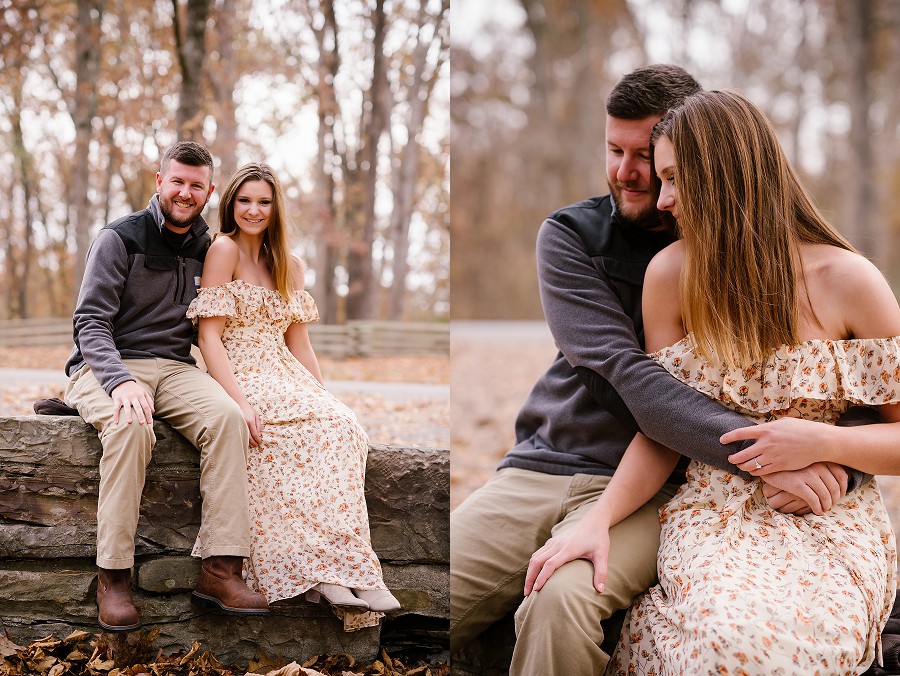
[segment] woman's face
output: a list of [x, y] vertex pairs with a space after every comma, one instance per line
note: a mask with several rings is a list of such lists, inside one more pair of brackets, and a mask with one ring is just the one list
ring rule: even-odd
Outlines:
[[273, 189], [265, 180], [250, 180], [242, 184], [237, 191], [234, 203], [234, 215], [235, 221], [240, 230], [250, 235], [260, 235], [267, 229], [271, 217], [273, 200]]
[[673, 145], [667, 137], [661, 136], [657, 141], [654, 147], [654, 165], [657, 175], [661, 182], [660, 194], [657, 203], [657, 208], [661, 211], [668, 211], [677, 221], [680, 215], [675, 178], [676, 170]]

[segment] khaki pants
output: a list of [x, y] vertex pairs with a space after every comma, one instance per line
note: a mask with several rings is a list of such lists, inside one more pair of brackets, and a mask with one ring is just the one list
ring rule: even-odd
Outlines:
[[451, 513], [451, 649], [458, 649], [516, 607], [516, 644], [509, 674], [527, 676], [536, 674], [566, 676], [595, 675], [603, 672], [610, 657], [599, 648], [604, 636], [599, 622], [631, 604], [633, 598], [656, 582], [656, 555], [659, 544], [659, 507], [673, 495], [677, 487], [668, 484], [652, 501], [612, 529], [605, 593], [599, 595], [592, 586], [593, 565], [587, 560], [574, 560], [557, 570], [542, 589], [522, 601], [525, 575], [531, 555], [552, 536], [564, 532], [580, 519], [608, 485], [610, 478], [590, 475], [558, 476], [506, 467]]
[[[152, 394], [155, 409], [154, 417], [165, 420], [200, 451], [200, 489], [202, 500], [200, 539], [202, 556], [249, 556], [249, 520], [247, 494], [246, 456], [249, 440], [248, 429], [238, 406], [212, 377], [192, 365], [166, 359], [142, 359], [123, 362], [137, 381]], [[81, 416], [98, 430], [103, 450], [101, 461], [97, 524], [97, 566], [111, 569], [130, 568], [134, 562], [134, 543], [146, 470], [156, 438], [151, 424], [126, 423], [122, 414], [118, 425], [113, 423], [113, 401], [85, 365], [72, 377], [65, 395], [66, 404], [78, 409]]]

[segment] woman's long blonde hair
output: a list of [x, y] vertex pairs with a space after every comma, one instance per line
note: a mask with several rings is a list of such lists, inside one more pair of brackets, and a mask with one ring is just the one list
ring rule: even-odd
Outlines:
[[674, 147], [676, 189], [680, 211], [679, 228], [686, 255], [681, 280], [682, 311], [686, 329], [694, 334], [699, 352], [708, 358], [714, 355], [732, 366], [762, 362], [777, 346], [799, 343], [801, 284], [806, 292], [798, 246], [802, 243], [823, 243], [854, 251], [853, 246], [826, 221], [798, 180], [765, 114], [742, 94], [731, 91], [704, 91], [686, 98], [682, 104], [668, 112], [652, 131], [651, 144], [665, 135]]
[[264, 233], [262, 246], [278, 292], [287, 299], [291, 299], [295, 290], [291, 266], [291, 257], [289, 245], [289, 222], [286, 214], [283, 191], [280, 182], [269, 165], [258, 163], [248, 163], [239, 168], [232, 177], [224, 191], [219, 209], [220, 234], [234, 238], [239, 231], [234, 216], [234, 206], [239, 189], [246, 181], [264, 181], [272, 187], [273, 197], [272, 210], [268, 226]]

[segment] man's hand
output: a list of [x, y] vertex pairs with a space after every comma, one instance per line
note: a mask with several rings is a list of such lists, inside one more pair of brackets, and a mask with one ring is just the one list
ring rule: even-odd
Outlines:
[[586, 559], [592, 562], [594, 567], [593, 586], [599, 592], [603, 592], [607, 570], [607, 559], [609, 547], [609, 528], [595, 526], [589, 519], [584, 519], [569, 531], [551, 538], [538, 550], [531, 557], [526, 575], [524, 593], [526, 597], [533, 591], [539, 591], [555, 571], [564, 564], [577, 559]]
[[723, 435], [720, 440], [724, 445], [735, 441], [753, 439], [755, 443], [743, 450], [729, 456], [728, 460], [744, 471], [755, 476], [765, 476], [774, 472], [799, 470], [817, 462], [824, 461], [824, 452], [833, 437], [834, 427], [823, 423], [796, 418], [786, 417], [778, 420], [736, 429]]
[[119, 424], [120, 411], [124, 412], [126, 423], [132, 424], [132, 410], [134, 411], [138, 422], [142, 424], [152, 424], [152, 415], [154, 411], [154, 405], [151, 395], [145, 388], [134, 381], [126, 381], [116, 387], [111, 394], [114, 405], [114, 424]]
[[843, 466], [833, 463], [816, 463], [800, 470], [772, 473], [763, 477], [763, 490], [771, 506], [781, 512], [799, 515], [811, 512], [820, 515], [832, 508], [833, 504], [846, 495], [848, 483], [848, 475]]

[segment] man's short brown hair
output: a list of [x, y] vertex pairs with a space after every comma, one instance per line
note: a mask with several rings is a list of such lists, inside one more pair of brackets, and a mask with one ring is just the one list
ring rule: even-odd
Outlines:
[[185, 165], [201, 167], [202, 166], [208, 166], [210, 171], [210, 183], [212, 183], [213, 171], [214, 166], [212, 157], [208, 150], [202, 145], [191, 141], [179, 141], [170, 147], [165, 153], [162, 159], [161, 164], [160, 173], [164, 175], [171, 160], [173, 160]]
[[655, 64], [640, 68], [624, 76], [614, 87], [607, 100], [607, 114], [620, 119], [634, 120], [641, 119], [654, 115], [662, 116], [670, 109], [682, 103], [685, 98], [702, 90], [701, 85], [688, 73], [680, 67], [669, 64]]

